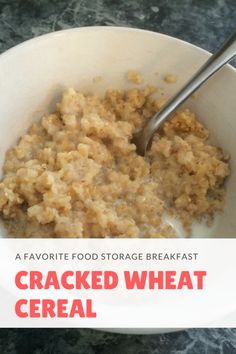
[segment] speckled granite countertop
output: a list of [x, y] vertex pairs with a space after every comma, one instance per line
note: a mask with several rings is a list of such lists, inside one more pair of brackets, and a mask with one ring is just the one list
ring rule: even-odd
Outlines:
[[[213, 52], [236, 26], [236, 0], [13, 0], [0, 0], [0, 53], [18, 43], [35, 36], [52, 31], [73, 27], [95, 25], [131, 26], [162, 32], [189, 41]], [[22, 330], [0, 330], [0, 354], [7, 354], [135, 354], [236, 354], [236, 329], [194, 329], [163, 335], [141, 336], [132, 336], [111, 334], [89, 330], [20, 329]]]

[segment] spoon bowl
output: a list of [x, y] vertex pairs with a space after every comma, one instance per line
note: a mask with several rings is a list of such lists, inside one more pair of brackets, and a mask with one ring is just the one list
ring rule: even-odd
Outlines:
[[206, 81], [216, 72], [224, 66], [228, 62], [233, 59], [236, 55], [236, 31], [230, 37], [215, 54], [210, 57], [207, 61], [192, 77], [175, 95], [160, 111], [153, 116], [140, 132], [136, 133], [133, 137], [132, 141], [136, 146], [136, 150], [138, 154], [144, 156], [148, 147], [150, 147], [152, 138], [157, 129], [161, 126], [180, 105], [202, 85]]

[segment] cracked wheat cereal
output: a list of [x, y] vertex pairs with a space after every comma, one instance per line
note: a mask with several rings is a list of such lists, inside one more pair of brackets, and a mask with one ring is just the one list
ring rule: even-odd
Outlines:
[[104, 97], [77, 92], [73, 89], [66, 90], [55, 112], [45, 116], [38, 123], [34, 123], [17, 144], [7, 152], [4, 167], [4, 175], [0, 185], [0, 214], [10, 234], [23, 237], [137, 237], [141, 235], [145, 237], [165, 237], [174, 236], [175, 232], [170, 225], [165, 224], [163, 216], [167, 213], [181, 220], [185, 229], [190, 233], [193, 220], [205, 218], [210, 222], [216, 212], [223, 210], [224, 198], [224, 182], [229, 173], [228, 156], [219, 148], [208, 143], [208, 130], [198, 121], [193, 113], [187, 110], [177, 112], [170, 121], [166, 123], [154, 138], [151, 149], [145, 158], [136, 154], [135, 147], [130, 141], [133, 133], [140, 128], [160, 107], [162, 103], [151, 96], [154, 89], [147, 87], [143, 89], [133, 89], [126, 91], [108, 90]]

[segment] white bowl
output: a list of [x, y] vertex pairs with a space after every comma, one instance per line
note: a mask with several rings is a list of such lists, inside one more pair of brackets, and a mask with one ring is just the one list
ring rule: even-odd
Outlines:
[[[112, 27], [87, 27], [62, 31], [46, 35], [30, 40], [11, 49], [0, 56], [0, 170], [1, 170], [6, 150], [26, 131], [32, 121], [39, 118], [47, 111], [52, 109], [63, 90], [68, 87], [73, 87], [80, 90], [101, 91], [111, 86], [125, 88], [132, 86], [125, 78], [125, 73], [130, 69], [136, 69], [141, 72], [145, 83], [157, 84], [162, 87], [170, 94], [179, 89], [183, 84], [199, 67], [208, 58], [209, 53], [187, 43], [165, 35], [137, 29]], [[236, 195], [236, 177], [235, 164], [236, 160], [235, 145], [236, 119], [235, 120], [236, 104], [235, 96], [236, 88], [236, 70], [228, 65], [207, 82], [200, 90], [196, 99], [190, 99], [186, 104], [195, 111], [210, 130], [212, 141], [231, 154], [231, 175], [227, 182], [227, 189], [226, 202], [224, 214], [218, 216], [213, 228], [202, 227], [195, 225], [192, 236], [199, 237], [234, 237], [236, 233], [236, 219], [235, 215]], [[179, 77], [176, 85], [165, 84], [161, 77], [168, 73], [174, 73]], [[98, 83], [93, 83], [93, 78], [98, 75], [102, 75], [102, 80]], [[3, 237], [7, 234], [2, 226], [0, 233]]]

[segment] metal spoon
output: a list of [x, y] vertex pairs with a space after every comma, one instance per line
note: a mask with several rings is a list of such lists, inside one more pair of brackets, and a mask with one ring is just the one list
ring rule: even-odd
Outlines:
[[151, 145], [150, 143], [154, 134], [159, 127], [168, 119], [169, 119], [171, 114], [193, 93], [209, 78], [216, 72], [224, 65], [231, 60], [236, 56], [236, 32], [231, 35], [231, 36], [216, 53], [211, 56], [207, 61], [196, 73], [174, 97], [170, 99], [164, 107], [151, 118], [141, 131], [133, 135], [132, 141], [136, 146], [136, 150], [138, 154], [144, 156], [147, 148]]

